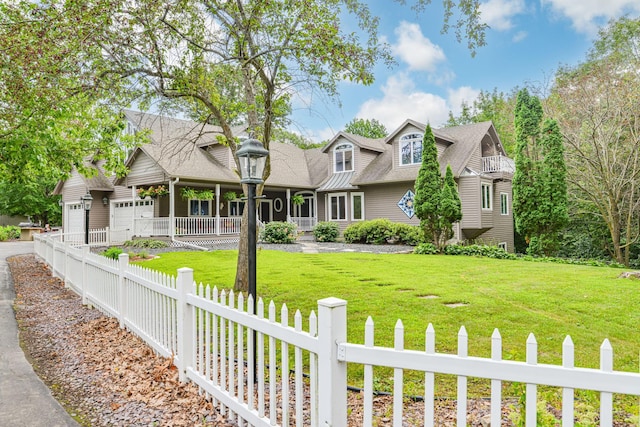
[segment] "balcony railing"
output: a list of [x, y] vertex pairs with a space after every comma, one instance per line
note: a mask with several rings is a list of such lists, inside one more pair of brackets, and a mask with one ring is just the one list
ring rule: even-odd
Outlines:
[[514, 160], [505, 156], [499, 155], [498, 156], [482, 157], [482, 172], [488, 173], [503, 172], [513, 174], [515, 171], [515, 165]]

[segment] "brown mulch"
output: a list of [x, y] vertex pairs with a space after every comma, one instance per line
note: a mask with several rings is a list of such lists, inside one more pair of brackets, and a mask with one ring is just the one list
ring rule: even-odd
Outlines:
[[[8, 258], [16, 292], [15, 310], [20, 330], [21, 344], [38, 374], [49, 387], [52, 393], [81, 424], [87, 426], [236, 426], [218, 413], [193, 384], [180, 384], [177, 370], [170, 359], [157, 356], [142, 340], [120, 327], [117, 320], [104, 316], [100, 311], [83, 306], [80, 297], [51, 275], [49, 268], [30, 254]], [[487, 399], [468, 399], [467, 426], [489, 426], [490, 403]], [[392, 396], [375, 396], [374, 401], [374, 426], [389, 426], [393, 424]], [[437, 400], [435, 407], [435, 426], [456, 426], [456, 400]], [[424, 403], [405, 400], [403, 416], [403, 426], [423, 426]], [[349, 416], [348, 425], [362, 425], [363, 401], [361, 392], [348, 392]], [[509, 415], [513, 410], [513, 402], [503, 402], [502, 426], [513, 425]], [[625, 426], [630, 424], [615, 421], [614, 426]]]

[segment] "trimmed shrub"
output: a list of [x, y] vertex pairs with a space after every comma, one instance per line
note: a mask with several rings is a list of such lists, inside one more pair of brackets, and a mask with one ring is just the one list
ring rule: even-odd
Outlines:
[[297, 237], [297, 227], [295, 223], [273, 221], [266, 224], [261, 234], [261, 240], [267, 243], [280, 244], [289, 244], [294, 243]]
[[100, 254], [108, 258], [115, 259], [117, 260], [119, 257], [119, 255], [123, 253], [123, 249], [116, 247], [111, 247], [106, 250]]
[[343, 234], [346, 243], [382, 244], [386, 243], [416, 245], [421, 241], [421, 231], [419, 227], [410, 225], [403, 223], [396, 223], [384, 218], [353, 223], [347, 227]]
[[335, 242], [339, 236], [340, 232], [338, 224], [334, 222], [320, 222], [313, 228], [313, 234], [316, 241], [321, 242]]
[[149, 239], [136, 239], [138, 240], [126, 241], [124, 244], [125, 247], [141, 248], [150, 249], [156, 249], [165, 248], [169, 246], [167, 242], [159, 240]]

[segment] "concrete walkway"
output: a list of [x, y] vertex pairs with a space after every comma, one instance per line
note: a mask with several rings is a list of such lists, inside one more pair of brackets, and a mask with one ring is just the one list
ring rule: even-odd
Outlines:
[[62, 427], [78, 425], [52, 396], [48, 388], [35, 373], [19, 345], [17, 325], [12, 305], [15, 298], [15, 293], [12, 279], [6, 259], [11, 256], [33, 252], [33, 242], [0, 242], [0, 426], [7, 427]]

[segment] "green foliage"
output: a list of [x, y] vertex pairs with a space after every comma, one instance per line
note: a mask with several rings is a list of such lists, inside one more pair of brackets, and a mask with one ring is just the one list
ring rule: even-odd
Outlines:
[[20, 228], [15, 226], [0, 226], [0, 241], [14, 240], [20, 238]]
[[267, 243], [280, 244], [289, 244], [294, 243], [297, 237], [297, 227], [295, 223], [273, 221], [265, 224], [264, 229], [261, 233], [261, 240]]
[[376, 119], [367, 119], [355, 118], [345, 125], [344, 131], [348, 133], [374, 139], [385, 138], [388, 133], [386, 127]]
[[122, 249], [118, 247], [111, 247], [106, 250], [100, 254], [108, 258], [115, 259], [117, 260], [119, 257], [119, 255], [123, 253]]
[[137, 240], [132, 240], [124, 242], [125, 247], [139, 248], [154, 249], [159, 249], [169, 247], [169, 244], [166, 242], [161, 240], [147, 239], [135, 239]]
[[56, 183], [56, 179], [51, 176], [47, 171], [43, 170], [39, 178], [30, 180], [25, 182], [19, 181], [13, 182], [8, 179], [4, 179], [0, 178], [0, 214], [11, 216], [29, 216], [33, 222], [39, 222], [43, 224], [61, 224], [61, 211], [58, 201], [61, 197], [51, 195]]
[[335, 242], [340, 234], [340, 230], [338, 224], [334, 222], [324, 221], [326, 222], [319, 222], [313, 229], [313, 234], [316, 241], [321, 242]]
[[189, 187], [183, 187], [180, 191], [182, 198], [186, 200], [211, 200], [214, 198], [214, 194], [212, 190], [208, 189], [197, 190], [193, 188]]
[[513, 182], [513, 209], [517, 231], [529, 241], [528, 253], [535, 255], [550, 255], [558, 251], [560, 244], [560, 232], [568, 223], [567, 201], [566, 170], [562, 137], [557, 122], [549, 119], [545, 120], [541, 131], [540, 126], [542, 119], [542, 108], [538, 98], [530, 96], [527, 90], [523, 89], [518, 94], [515, 119], [516, 139], [516, 169]]
[[396, 223], [384, 218], [358, 222], [350, 224], [344, 231], [343, 235], [345, 242], [350, 243], [379, 244], [384, 244], [388, 243], [414, 245], [418, 244], [421, 239], [421, 232], [419, 227], [401, 223]]
[[301, 134], [283, 129], [274, 129], [272, 137], [273, 140], [282, 143], [294, 145], [298, 147], [306, 150], [307, 149], [318, 148], [322, 147], [325, 143], [317, 143]]
[[304, 204], [304, 197], [301, 195], [298, 194], [296, 195], [291, 196], [291, 201], [294, 205], [298, 205], [299, 206], [303, 204]]
[[415, 185], [415, 194], [414, 207], [416, 216], [420, 219], [420, 223], [425, 239], [430, 240], [437, 248], [442, 249], [453, 234], [452, 224], [462, 218], [461, 204], [451, 169], [448, 164], [445, 179], [441, 178], [440, 167], [437, 157], [437, 150], [433, 133], [431, 128], [428, 124], [423, 137], [422, 162]]
[[439, 252], [438, 248], [432, 243], [428, 242], [426, 243], [422, 243], [415, 247], [413, 252], [414, 254], [427, 255], [434, 255], [439, 253]]
[[223, 199], [227, 201], [233, 201], [237, 199], [238, 197], [236, 192], [232, 191], [228, 191], [223, 194]]

